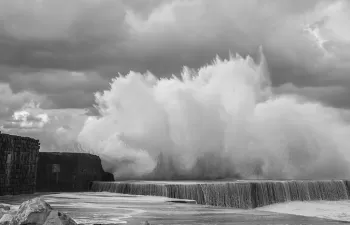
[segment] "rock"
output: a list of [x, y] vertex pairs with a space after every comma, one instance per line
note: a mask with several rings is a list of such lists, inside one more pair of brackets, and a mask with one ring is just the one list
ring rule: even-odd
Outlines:
[[0, 225], [9, 225], [11, 222], [13, 218], [13, 215], [8, 214], [4, 214], [0, 219]]
[[13, 216], [16, 212], [14, 208], [11, 208], [11, 206], [6, 204], [0, 204], [0, 225], [7, 224], [9, 224], [10, 219], [11, 220]]
[[[53, 210], [51, 206], [40, 198], [35, 198], [21, 204], [16, 214], [10, 220], [10, 222], [5, 224], [14, 225], [23, 225], [27, 224], [42, 225], [78, 225], [72, 218], [65, 214], [61, 213], [56, 210]], [[7, 222], [9, 218], [5, 218]], [[4, 225], [1, 222], [0, 225]]]
[[11, 224], [44, 224], [46, 220], [46, 219], [52, 210], [51, 206], [40, 198], [36, 198], [23, 202], [20, 206], [18, 211], [14, 216], [13, 221], [12, 219]]
[[9, 211], [11, 209], [10, 206], [2, 204], [0, 204], [0, 209], [5, 211]]
[[71, 218], [67, 215], [59, 212], [55, 210], [52, 210], [48, 216], [44, 224], [45, 225], [77, 225], [77, 223]]

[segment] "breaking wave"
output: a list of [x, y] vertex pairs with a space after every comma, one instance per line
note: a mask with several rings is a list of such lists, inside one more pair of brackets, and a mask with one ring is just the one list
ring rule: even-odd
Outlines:
[[297, 179], [349, 178], [349, 155], [348, 151], [350, 132], [349, 126], [342, 118], [338, 110], [313, 102], [309, 102], [292, 95], [277, 95], [273, 93], [265, 58], [262, 53], [257, 63], [250, 57], [231, 56], [227, 61], [217, 58], [210, 64], [196, 70], [184, 68], [180, 78], [176, 77], [159, 79], [150, 73], [143, 74], [132, 72], [124, 76], [120, 75], [111, 81], [110, 89], [96, 94], [96, 108], [100, 114], [87, 120], [78, 138], [79, 142], [101, 157], [103, 161], [105, 169], [114, 173], [116, 179], [211, 179], [234, 178]]

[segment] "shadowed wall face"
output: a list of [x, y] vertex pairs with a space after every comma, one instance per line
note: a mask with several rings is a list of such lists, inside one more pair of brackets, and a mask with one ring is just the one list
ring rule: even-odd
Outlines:
[[37, 177], [37, 191], [89, 191], [89, 184], [91, 181], [106, 180], [106, 174], [103, 170], [100, 159], [98, 156], [82, 153], [68, 153], [46, 152], [40, 152], [39, 155]]
[[25, 137], [16, 136], [7, 134], [2, 134], [0, 131], [0, 195], [15, 194], [26, 194], [35, 192], [36, 184], [36, 179], [37, 159], [40, 147], [39, 141], [31, 138]]

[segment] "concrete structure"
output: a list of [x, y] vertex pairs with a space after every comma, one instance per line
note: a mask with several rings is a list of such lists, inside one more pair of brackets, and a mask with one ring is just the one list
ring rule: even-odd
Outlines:
[[0, 133], [0, 195], [14, 194], [35, 193], [36, 181], [37, 160], [40, 147], [39, 141], [31, 138], [12, 135]]
[[91, 190], [98, 192], [112, 192], [124, 194], [140, 195], [159, 196], [177, 199], [187, 199], [194, 200], [199, 204], [216, 206], [233, 208], [248, 209], [260, 207], [273, 204], [294, 201], [315, 201], [324, 200], [329, 201], [350, 200], [350, 180], [253, 180], [213, 180], [211, 181], [132, 181], [110, 182], [101, 182], [97, 181], [93, 182]]
[[110, 174], [103, 171], [100, 158], [97, 156], [85, 153], [69, 153], [47, 152], [40, 152], [39, 154], [37, 178], [37, 191], [89, 191], [89, 186], [91, 181], [109, 181], [113, 180], [113, 176]]
[[113, 175], [109, 173], [104, 172], [102, 167], [100, 157], [85, 153], [69, 153], [47, 152], [39, 152], [40, 146], [39, 141], [28, 137], [23, 137], [0, 133], [0, 195], [30, 194], [36, 191], [85, 191], [89, 190], [90, 181], [113, 181]]

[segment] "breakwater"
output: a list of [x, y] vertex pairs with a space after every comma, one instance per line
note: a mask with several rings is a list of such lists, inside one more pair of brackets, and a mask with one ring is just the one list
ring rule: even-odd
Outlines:
[[25, 194], [34, 193], [36, 188], [37, 159], [39, 154], [40, 144], [38, 140], [27, 137], [23, 137], [14, 135], [5, 134], [0, 132], [0, 195], [17, 194]]
[[36, 185], [37, 191], [49, 192], [50, 191], [87, 191], [91, 181], [113, 181], [113, 175], [105, 172], [102, 167], [101, 159], [97, 156], [86, 153], [53, 152], [40, 152], [38, 161], [37, 180]]
[[161, 196], [179, 199], [189, 199], [194, 200], [199, 204], [246, 209], [259, 207], [276, 203], [291, 201], [336, 200], [344, 200], [349, 199], [350, 191], [350, 181], [344, 180], [328, 180], [324, 181], [302, 180], [268, 181], [258, 180], [260, 181], [247, 181], [195, 182], [162, 182], [156, 181], [152, 182], [148, 181], [112, 182], [92, 182], [91, 191], [100, 192], [104, 191], [109, 192], [137, 195]]

